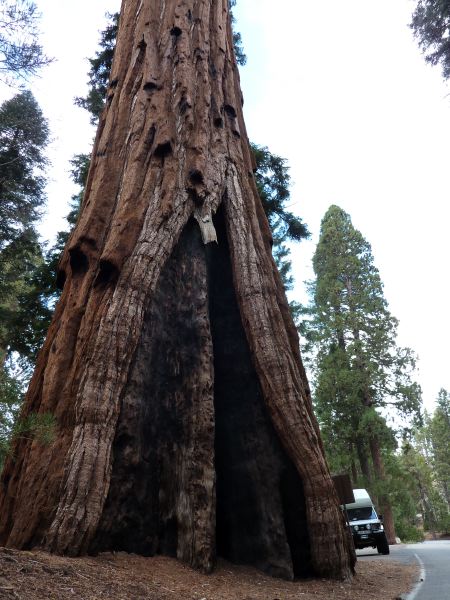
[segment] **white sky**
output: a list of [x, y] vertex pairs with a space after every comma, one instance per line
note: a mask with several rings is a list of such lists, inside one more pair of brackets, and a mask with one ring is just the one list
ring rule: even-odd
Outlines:
[[[450, 88], [443, 83], [439, 68], [426, 65], [408, 26], [415, 3], [411, 0], [320, 0], [239, 0], [235, 12], [249, 62], [241, 71], [246, 123], [251, 140], [288, 159], [293, 180], [292, 209], [304, 219], [313, 235], [310, 242], [302, 242], [293, 253], [296, 286], [293, 296], [305, 301], [303, 281], [312, 277], [311, 260], [318, 237], [320, 221], [330, 204], [337, 204], [350, 213], [354, 224], [371, 243], [392, 313], [400, 320], [399, 343], [412, 347], [420, 356], [419, 381], [423, 388], [425, 405], [430, 407], [441, 386], [450, 389], [448, 347], [450, 340], [448, 258], [450, 135]], [[69, 179], [69, 160], [74, 153], [87, 151], [93, 134], [86, 112], [73, 106], [73, 98], [86, 92], [87, 57], [95, 55], [99, 31], [105, 26], [104, 12], [119, 10], [120, 0], [36, 0], [43, 14], [42, 29], [46, 52], [58, 59], [31, 87], [51, 124], [53, 139], [47, 217], [41, 231], [48, 239], [65, 226], [63, 219], [73, 187]], [[11, 93], [0, 90], [0, 99]]]

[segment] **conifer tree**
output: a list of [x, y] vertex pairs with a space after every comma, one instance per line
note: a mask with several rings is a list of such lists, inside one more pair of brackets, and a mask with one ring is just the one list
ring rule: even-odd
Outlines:
[[420, 47], [425, 55], [425, 59], [429, 64], [441, 66], [444, 79], [450, 79], [450, 0], [418, 0], [412, 19], [411, 26], [418, 41]]
[[[47, 164], [45, 150], [49, 136], [48, 124], [31, 92], [24, 91], [3, 103], [0, 108], [0, 313], [2, 317], [0, 328], [0, 353], [3, 357], [0, 365], [3, 366], [5, 357], [11, 349], [12, 336], [24, 343], [24, 336], [16, 325], [20, 302], [31, 289], [30, 280], [34, 271], [43, 261], [42, 250], [34, 227], [45, 201], [45, 168]], [[31, 319], [29, 313], [26, 318]]]
[[436, 480], [438, 485], [441, 490], [447, 504], [448, 509], [450, 510], [450, 395], [446, 389], [441, 388], [437, 398], [437, 405], [429, 424], [429, 433], [432, 449], [434, 471], [436, 476]]
[[353, 226], [349, 215], [337, 206], [331, 206], [322, 220], [320, 238], [313, 260], [315, 279], [311, 286], [312, 303], [310, 309], [311, 321], [307, 325], [309, 338], [315, 346], [317, 354], [317, 365], [315, 399], [317, 412], [330, 449], [340, 448], [348, 468], [356, 476], [355, 463], [359, 463], [359, 469], [368, 485], [377, 491], [384, 515], [388, 538], [392, 544], [395, 538], [391, 509], [385, 484], [386, 476], [382, 448], [393, 448], [395, 442], [382, 414], [394, 410], [403, 418], [411, 419], [418, 413], [420, 404], [420, 387], [411, 379], [416, 361], [411, 350], [398, 347], [396, 341], [397, 321], [389, 312], [378, 270], [375, 267], [370, 245]]
[[52, 61], [44, 53], [38, 38], [38, 25], [40, 17], [36, 2], [28, 0], [2, 0], [0, 7], [0, 80], [8, 84], [18, 83], [20, 81], [26, 80], [37, 73], [43, 66], [47, 65]]
[[44, 171], [47, 164], [45, 150], [49, 137], [48, 124], [31, 92], [23, 91], [3, 103], [0, 108], [0, 250], [27, 228], [35, 223], [40, 216], [40, 212], [45, 200], [45, 182]]

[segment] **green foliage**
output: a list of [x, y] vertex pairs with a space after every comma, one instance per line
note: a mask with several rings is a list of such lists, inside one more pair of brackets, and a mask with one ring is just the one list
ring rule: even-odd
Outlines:
[[10, 242], [0, 253], [0, 348], [9, 355], [15, 352], [19, 354], [19, 360], [24, 368], [26, 363], [31, 367], [42, 344], [48, 327], [52, 312], [52, 308], [49, 303], [53, 293], [53, 280], [44, 278], [45, 268], [45, 256], [39, 243], [36, 232], [31, 228]]
[[424, 52], [426, 61], [433, 65], [441, 64], [444, 78], [446, 79], [450, 78], [450, 0], [418, 0], [413, 16], [411, 26], [418, 41], [420, 48]]
[[12, 432], [12, 437], [19, 437], [36, 440], [39, 443], [43, 445], [49, 445], [54, 441], [56, 432], [56, 420], [53, 414], [49, 413], [32, 413], [25, 418], [16, 420], [16, 422]]
[[[447, 509], [450, 509], [450, 395], [445, 389], [441, 389], [437, 399], [437, 406], [432, 417], [427, 424], [428, 436], [430, 443], [430, 453], [432, 457], [432, 462], [435, 474], [436, 483], [441, 493], [447, 504]], [[450, 521], [448, 526], [450, 530]]]
[[[38, 350], [42, 343], [51, 313], [45, 294], [46, 289], [53, 286], [40, 280], [39, 275], [45, 263], [45, 253], [39, 242], [34, 225], [40, 216], [40, 212], [45, 200], [45, 182], [44, 171], [47, 164], [45, 152], [49, 137], [48, 124], [30, 91], [23, 91], [1, 105], [0, 110], [0, 419], [0, 463], [4, 458], [21, 400], [24, 381], [29, 375]], [[14, 365], [21, 370], [20, 376], [8, 367], [6, 362], [13, 354], [15, 358]]]
[[21, 419], [19, 416], [20, 407], [23, 397], [22, 391], [16, 379], [6, 372], [0, 372], [0, 472], [1, 472], [5, 459], [11, 452], [11, 445], [13, 440], [19, 437], [34, 440], [43, 445], [51, 444], [54, 441], [56, 433], [56, 418], [50, 413], [32, 413], [26, 417]]
[[309, 232], [302, 220], [287, 209], [286, 205], [290, 199], [290, 181], [289, 168], [286, 160], [270, 152], [268, 148], [252, 144], [251, 145], [256, 164], [255, 179], [259, 195], [270, 225], [273, 237], [273, 254], [278, 268], [284, 283], [286, 290], [292, 289], [293, 281], [291, 273], [291, 263], [289, 259], [290, 251], [286, 243], [291, 241], [298, 242], [310, 236]]
[[31, 92], [24, 91], [3, 103], [0, 108], [0, 250], [10, 241], [15, 238], [38, 219], [45, 200], [45, 180], [43, 173], [47, 164], [45, 149], [49, 139], [49, 131], [48, 124]]
[[89, 73], [89, 90], [88, 95], [84, 98], [79, 97], [75, 99], [75, 103], [79, 106], [87, 110], [91, 115], [91, 123], [96, 124], [104, 106], [116, 42], [119, 20], [119, 13], [107, 15], [110, 20], [109, 24], [101, 33], [99, 45], [100, 47], [95, 57], [89, 60], [91, 67]]
[[[240, 33], [233, 31], [233, 41], [234, 49], [236, 60], [238, 65], [243, 66], [247, 63], [247, 57], [245, 54], [243, 46], [242, 37]], [[233, 27], [235, 23], [235, 18], [231, 9], [236, 5], [236, 0], [229, 0], [230, 16]]]
[[3, 354], [19, 353], [20, 358], [32, 364], [43, 339], [51, 313], [46, 297], [53, 284], [42, 280], [41, 271], [45, 262], [45, 253], [39, 242], [34, 226], [40, 215], [40, 211], [45, 201], [45, 183], [44, 170], [47, 165], [45, 151], [49, 138], [48, 124], [30, 91], [23, 91], [1, 105], [0, 110], [0, 320], [0, 349]]
[[397, 535], [403, 543], [416, 543], [424, 541], [425, 537], [423, 531], [416, 526], [410, 524], [403, 519], [402, 516], [394, 513], [396, 526], [396, 531]]
[[409, 349], [397, 347], [396, 339], [398, 322], [388, 310], [379, 273], [374, 264], [370, 245], [352, 225], [349, 215], [337, 206], [331, 206], [322, 222], [320, 239], [313, 260], [313, 265], [316, 277], [310, 288], [313, 300], [310, 310], [309, 334], [318, 351], [319, 364], [326, 360], [330, 365], [330, 358], [326, 359], [327, 355], [334, 356], [337, 347], [346, 355], [347, 382], [356, 397], [364, 401], [365, 405], [378, 408], [393, 407], [405, 416], [417, 415], [420, 408], [420, 388], [412, 379], [416, 363], [415, 354]]
[[2, 0], [0, 7], [0, 81], [10, 84], [18, 80], [25, 80], [37, 73], [40, 68], [48, 64], [52, 61], [43, 53], [42, 46], [38, 43], [38, 24], [40, 17], [36, 3], [29, 0]]
[[[400, 520], [409, 528], [417, 525], [417, 513], [421, 514], [425, 530], [435, 532], [448, 533], [450, 529], [450, 504], [448, 495], [449, 445], [449, 437], [448, 422], [441, 431], [442, 415], [439, 404], [431, 417], [425, 412], [423, 423], [415, 429], [409, 439], [405, 438], [400, 455], [395, 458], [397, 462], [397, 469], [393, 474], [398, 492], [396, 499], [396, 507]], [[405, 499], [409, 499], [414, 509], [405, 509]], [[446, 391], [442, 389], [438, 397], [445, 402]], [[439, 425], [437, 432], [435, 427], [437, 421]], [[444, 466], [444, 472], [440, 471], [440, 466]]]
[[270, 152], [268, 148], [252, 144], [251, 145], [256, 164], [255, 178], [259, 194], [273, 233], [284, 240], [299, 241], [310, 236], [307, 228], [301, 219], [286, 209], [286, 204], [290, 199], [290, 181], [289, 168], [286, 160]]
[[[399, 348], [396, 343], [397, 321], [388, 310], [379, 273], [375, 266], [370, 245], [353, 226], [349, 215], [337, 206], [331, 206], [322, 220], [320, 238], [313, 260], [315, 279], [310, 285], [311, 304], [305, 312], [308, 317], [301, 325], [307, 340], [307, 348], [314, 360], [315, 407], [321, 426], [326, 449], [332, 463], [348, 470], [359, 462], [362, 472], [367, 471], [368, 443], [370, 438], [376, 439], [386, 457], [395, 450], [395, 438], [380, 411], [392, 407], [409, 424], [420, 412], [421, 389], [412, 378], [415, 366], [415, 357], [411, 350]], [[377, 495], [389, 493], [389, 485], [383, 481], [371, 484]], [[381, 484], [387, 489], [374, 489]]]
[[11, 436], [11, 432], [13, 428], [22, 399], [22, 391], [17, 379], [10, 375], [6, 368], [0, 369], [0, 472], [9, 449]]

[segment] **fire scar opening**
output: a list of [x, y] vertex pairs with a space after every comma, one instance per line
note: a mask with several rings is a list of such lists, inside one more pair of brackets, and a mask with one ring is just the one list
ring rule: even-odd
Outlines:
[[146, 555], [163, 554], [180, 558], [207, 570], [213, 566], [216, 556], [241, 564], [252, 565], [275, 576], [288, 578], [311, 575], [310, 547], [301, 479], [280, 443], [267, 412], [237, 303], [226, 231], [225, 213], [222, 207], [214, 218], [219, 244], [203, 245], [198, 224], [192, 218], [183, 231], [177, 245], [162, 271], [155, 292], [150, 300], [140, 341], [134, 357], [122, 399], [119, 421], [114, 442], [111, 484], [97, 533], [90, 551], [121, 550]]

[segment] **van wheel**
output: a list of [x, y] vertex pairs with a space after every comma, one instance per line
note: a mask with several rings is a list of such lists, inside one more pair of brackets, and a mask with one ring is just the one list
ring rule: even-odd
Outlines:
[[385, 533], [383, 533], [379, 538], [377, 543], [377, 547], [378, 553], [385, 555], [388, 555], [390, 552], [390, 550]]

